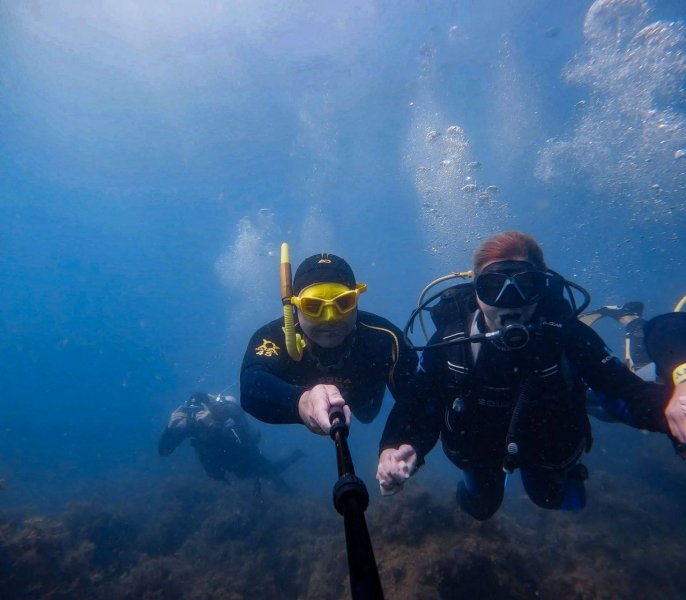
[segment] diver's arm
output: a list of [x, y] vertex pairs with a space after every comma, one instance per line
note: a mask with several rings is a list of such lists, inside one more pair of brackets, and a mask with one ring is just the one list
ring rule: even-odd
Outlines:
[[437, 442], [443, 421], [443, 413], [434, 409], [436, 403], [432, 400], [427, 402], [421, 399], [415, 399], [414, 401], [404, 400], [396, 402], [390, 412], [380, 442], [380, 453], [389, 448], [397, 449], [404, 444], [412, 446], [417, 453], [418, 466], [424, 464], [424, 458]]
[[686, 460], [686, 380], [674, 386], [674, 390], [665, 411], [665, 415], [667, 420], [671, 435], [678, 441], [677, 450], [681, 457]]
[[295, 424], [302, 423], [298, 411], [298, 402], [306, 387], [289, 384], [274, 374], [264, 365], [255, 364], [245, 368], [241, 373], [240, 379], [241, 397], [241, 406], [248, 413], [260, 421], [275, 424]]
[[390, 323], [384, 320], [387, 325], [389, 333], [392, 338], [391, 356], [390, 367], [387, 379], [387, 385], [394, 399], [397, 400], [403, 398], [413, 399], [418, 394], [415, 386], [418, 362], [417, 353], [408, 345], [403, 336], [403, 332]]
[[172, 414], [166, 427], [160, 437], [158, 444], [158, 453], [162, 456], [168, 456], [178, 447], [189, 434], [189, 419], [187, 409], [182, 406], [176, 409]]
[[623, 400], [609, 396], [597, 390], [588, 389], [586, 397], [586, 410], [587, 414], [601, 421], [609, 423], [623, 422], [631, 426], [631, 423], [625, 420], [629, 416], [624, 414], [625, 404]]
[[400, 338], [402, 342], [389, 386], [396, 401], [390, 412], [380, 443], [380, 454], [376, 477], [382, 495], [392, 495], [402, 490], [405, 483], [424, 462], [424, 458], [433, 447], [438, 439], [443, 421], [442, 405], [434, 396], [435, 387], [431, 383], [439, 381], [438, 357], [441, 353], [429, 351], [424, 353], [418, 368], [416, 353]]
[[424, 380], [427, 372], [421, 371], [413, 388], [419, 392], [415, 398], [401, 397], [397, 399], [389, 415], [380, 444], [380, 454], [376, 477], [379, 482], [381, 495], [390, 495], [401, 491], [405, 483], [424, 462], [424, 458], [433, 447], [438, 439], [443, 423], [443, 404], [432, 395], [421, 393], [421, 389], [431, 390], [430, 379]]
[[580, 322], [575, 322], [565, 327], [564, 333], [565, 349], [571, 362], [591, 389], [599, 391], [611, 401], [605, 408], [618, 420], [633, 427], [664, 433], [669, 431], [664, 412], [669, 393], [665, 387], [653, 383], [645, 382], [633, 373], [618, 358], [613, 356], [601, 338], [588, 326]]
[[349, 360], [349, 372], [354, 374], [366, 373], [365, 377], [352, 377], [352, 383], [345, 388], [345, 401], [352, 409], [357, 419], [364, 423], [370, 423], [380, 411], [387, 387], [395, 401], [400, 398], [414, 399], [411, 386], [417, 363], [416, 353], [405, 343], [402, 332], [388, 320], [372, 313], [362, 313], [358, 326], [357, 344]]
[[242, 362], [240, 379], [241, 405], [245, 411], [260, 421], [276, 424], [290, 424], [301, 423], [298, 411], [298, 401], [306, 387], [291, 384], [284, 379], [291, 369], [297, 365], [286, 354], [281, 320], [275, 320], [257, 330], [250, 339]]
[[665, 415], [671, 434], [677, 442], [677, 452], [686, 459], [686, 312], [674, 312], [656, 316], [645, 324], [644, 331], [646, 347], [651, 358], [655, 361], [656, 371], [664, 380], [667, 387], [674, 386], [669, 401], [665, 410]]
[[350, 425], [350, 409], [336, 387], [332, 385], [314, 383], [310, 386], [290, 384], [277, 374], [287, 373], [289, 368], [296, 365], [285, 356], [257, 357], [250, 355], [250, 347], [244, 359], [241, 375], [241, 405], [245, 411], [261, 421], [274, 424], [304, 424], [315, 433], [326, 434], [330, 427], [329, 413], [337, 407], [342, 409], [346, 418], [346, 424]]
[[444, 405], [436, 393], [440, 377], [438, 356], [440, 351], [430, 350], [424, 352], [412, 385], [412, 389], [415, 395], [411, 398], [406, 397], [398, 398], [390, 412], [380, 443], [380, 453], [389, 448], [397, 449], [404, 444], [410, 445], [417, 452], [417, 466], [424, 464], [424, 458], [437, 442], [443, 423]]

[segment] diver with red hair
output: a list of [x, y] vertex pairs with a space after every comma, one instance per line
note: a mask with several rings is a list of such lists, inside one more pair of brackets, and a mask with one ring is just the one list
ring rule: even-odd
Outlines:
[[[581, 460], [593, 443], [586, 405], [588, 388], [620, 401], [613, 404], [618, 420], [637, 428], [668, 434], [680, 454], [686, 449], [686, 324], [684, 320], [662, 327], [653, 343], [659, 370], [672, 376], [665, 386], [642, 381], [621, 361], [612, 355], [602, 339], [578, 318], [591, 299], [582, 287], [567, 280], [547, 267], [541, 248], [533, 237], [519, 231], [499, 233], [482, 243], [474, 254], [473, 282], [455, 285], [430, 298], [415, 310], [405, 330], [406, 336], [416, 316], [428, 310], [437, 329], [426, 346], [414, 346], [423, 351], [417, 374], [417, 397], [395, 402], [381, 440], [377, 477], [383, 495], [397, 493], [441, 437], [444, 453], [465, 474], [458, 486], [457, 498], [461, 508], [478, 520], [489, 519], [502, 504], [507, 474], [519, 469], [525, 490], [534, 504], [547, 509], [569, 510], [582, 509], [586, 501], [584, 481], [589, 475]], [[584, 295], [586, 301], [577, 309], [574, 289]]]

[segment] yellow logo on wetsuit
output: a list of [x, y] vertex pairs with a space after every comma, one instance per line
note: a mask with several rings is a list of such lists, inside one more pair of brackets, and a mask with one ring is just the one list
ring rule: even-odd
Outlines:
[[278, 351], [281, 349], [274, 342], [263, 338], [263, 343], [255, 349], [256, 351], [256, 355], [269, 357], [274, 356], [278, 356]]

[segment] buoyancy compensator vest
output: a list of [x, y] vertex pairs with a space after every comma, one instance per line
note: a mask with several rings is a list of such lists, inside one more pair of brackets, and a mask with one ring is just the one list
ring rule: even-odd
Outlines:
[[[569, 423], [577, 432], [573, 437], [579, 441], [566, 443], [568, 450], [550, 453], [534, 462], [545, 462], [553, 468], [573, 455], [578, 458], [579, 448], [589, 449], [591, 440], [590, 427], [583, 408], [584, 394], [579, 382], [572, 377], [565, 362], [562, 344], [562, 329], [566, 321], [576, 318], [578, 311], [564, 295], [566, 281], [555, 273], [551, 273], [546, 293], [539, 301], [532, 325], [528, 326], [525, 341], [509, 347], [506, 337], [500, 336], [489, 339], [500, 352], [488, 348], [487, 355], [493, 357], [501, 367], [508, 365], [511, 372], [513, 362], [519, 365], [509, 384], [490, 384], [497, 379], [493, 371], [499, 367], [494, 363], [487, 373], [476, 373], [470, 343], [448, 343], [460, 339], [484, 343], [490, 341], [484, 336], [470, 336], [470, 329], [478, 307], [473, 283], [457, 284], [444, 290], [435, 305], [427, 309], [436, 328], [426, 350], [442, 347], [442, 359], [450, 375], [448, 384], [449, 394], [445, 420], [447, 429], [452, 430], [451, 424], [471, 420], [469, 414], [486, 406], [501, 408], [501, 417], [507, 419], [507, 433], [503, 449], [503, 467], [511, 473], [524, 458], [531, 458], [531, 452], [527, 452], [527, 424], [536, 410], [535, 404], [560, 405], [560, 409], [573, 423]], [[458, 444], [453, 449], [452, 461], [459, 463], [461, 452]], [[444, 449], [449, 456], [450, 440], [444, 440]]]

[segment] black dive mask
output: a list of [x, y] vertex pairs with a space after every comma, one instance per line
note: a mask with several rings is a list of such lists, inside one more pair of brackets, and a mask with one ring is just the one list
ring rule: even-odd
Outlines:
[[538, 302], [547, 287], [547, 277], [545, 273], [527, 261], [500, 261], [491, 264], [484, 268], [475, 280], [476, 295], [484, 304], [500, 308], [518, 308]]

